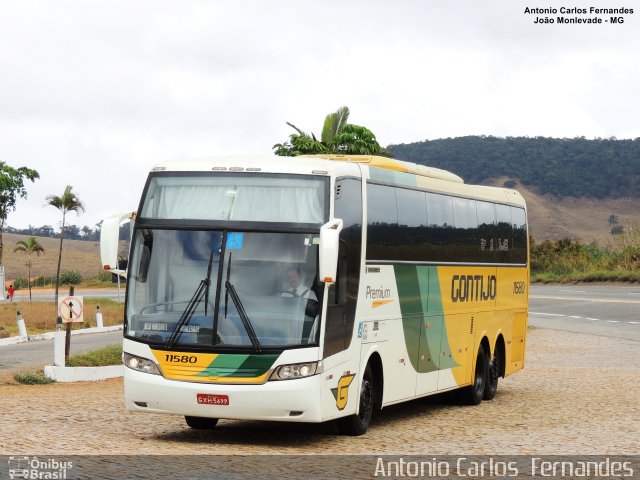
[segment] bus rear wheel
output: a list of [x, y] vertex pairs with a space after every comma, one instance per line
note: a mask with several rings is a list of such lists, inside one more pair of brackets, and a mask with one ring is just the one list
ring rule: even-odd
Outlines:
[[337, 420], [338, 428], [341, 434], [355, 436], [363, 435], [367, 431], [372, 419], [373, 415], [376, 390], [371, 367], [367, 364], [363, 377], [360, 393], [359, 413], [355, 414]]
[[488, 376], [486, 386], [484, 391], [483, 400], [492, 400], [495, 396], [498, 388], [498, 384], [502, 366], [502, 360], [500, 351], [496, 349], [495, 355], [488, 365]]
[[190, 416], [185, 416], [185, 420], [188, 426], [193, 429], [202, 430], [207, 430], [215, 428], [218, 422], [217, 418], [198, 417]]
[[488, 380], [488, 356], [482, 344], [481, 343], [478, 350], [473, 384], [465, 388], [462, 392], [462, 400], [469, 405], [476, 405], [480, 404], [484, 396], [486, 387]]

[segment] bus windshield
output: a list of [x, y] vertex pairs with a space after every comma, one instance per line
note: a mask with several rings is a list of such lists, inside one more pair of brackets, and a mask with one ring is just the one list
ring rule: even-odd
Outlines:
[[275, 233], [208, 230], [175, 230], [143, 228], [136, 231], [133, 246], [128, 289], [125, 334], [132, 338], [169, 347], [180, 346], [203, 347], [211, 346], [238, 347], [259, 351], [266, 347], [284, 347], [318, 343], [319, 299], [314, 287], [317, 279], [318, 249], [318, 234], [300, 233]]

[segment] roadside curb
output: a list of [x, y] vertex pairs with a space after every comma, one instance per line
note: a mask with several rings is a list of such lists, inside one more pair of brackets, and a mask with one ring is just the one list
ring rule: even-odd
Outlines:
[[[37, 340], [47, 340], [55, 338], [55, 332], [47, 332], [42, 334], [34, 335], [26, 337], [22, 336], [17, 336], [1, 339], [0, 340], [0, 347], [10, 345]], [[101, 327], [93, 327], [71, 331], [71, 335], [87, 334], [96, 333], [101, 333], [115, 331], [124, 329], [122, 325], [115, 325], [117, 326]]]
[[100, 381], [111, 378], [123, 377], [124, 365], [116, 365], [97, 367], [64, 367], [52, 365], [48, 365], [44, 367], [44, 375], [58, 382]]

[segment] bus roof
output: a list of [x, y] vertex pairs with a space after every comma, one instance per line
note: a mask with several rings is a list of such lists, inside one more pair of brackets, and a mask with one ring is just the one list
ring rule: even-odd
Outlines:
[[459, 183], [464, 183], [462, 178], [448, 171], [436, 168], [380, 156], [370, 155], [348, 155], [326, 154], [312, 155], [312, 157], [322, 158], [334, 161], [361, 163], [380, 168], [402, 172], [427, 177]]
[[367, 169], [369, 178], [389, 183], [477, 198], [524, 205], [524, 200], [518, 191], [509, 189], [485, 186], [465, 184], [461, 177], [441, 169], [374, 155], [351, 155], [320, 154], [291, 157], [257, 155], [241, 156], [221, 156], [179, 161], [167, 161], [153, 167], [151, 171], [198, 172], [240, 172], [285, 173], [309, 175], [352, 176], [361, 177], [361, 166], [372, 167]]
[[[333, 174], [335, 170], [344, 170], [333, 162], [343, 162], [347, 164], [364, 164], [374, 167], [426, 177], [459, 183], [465, 183], [461, 177], [445, 170], [380, 156], [364, 155], [316, 154], [318, 155], [303, 155], [296, 157], [235, 156], [213, 157], [194, 160], [164, 162], [154, 167], [152, 171], [166, 170], [171, 171], [208, 171], [214, 167], [225, 168], [231, 171], [243, 171], [247, 168], [263, 168], [255, 171], [265, 171], [280, 170], [284, 167], [292, 173], [301, 173], [300, 169], [306, 170], [310, 168], [317, 169], [329, 168]], [[346, 166], [347, 171], [352, 169]], [[304, 163], [299, 161], [305, 159]]]

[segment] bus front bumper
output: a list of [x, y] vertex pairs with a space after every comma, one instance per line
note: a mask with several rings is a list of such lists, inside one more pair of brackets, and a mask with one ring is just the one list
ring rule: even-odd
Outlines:
[[[124, 367], [125, 410], [137, 412], [159, 413], [201, 417], [300, 422], [321, 423], [321, 374], [299, 379], [280, 381], [269, 381], [264, 384], [254, 385], [220, 384], [198, 383], [169, 380], [159, 375], [140, 372]], [[213, 397], [224, 400], [225, 406], [199, 402], [199, 398], [211, 399]]]

